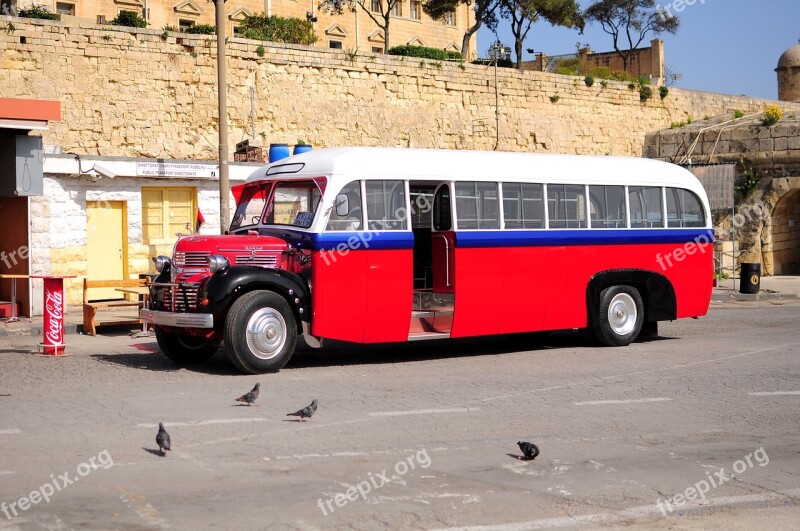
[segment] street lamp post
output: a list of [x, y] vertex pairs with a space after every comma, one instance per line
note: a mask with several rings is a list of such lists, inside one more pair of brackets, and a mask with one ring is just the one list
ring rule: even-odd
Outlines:
[[230, 217], [229, 198], [230, 194], [227, 128], [227, 96], [226, 73], [225, 44], [225, 0], [213, 0], [215, 4], [217, 43], [218, 96], [218, 102], [219, 148], [218, 152], [219, 160], [220, 222], [221, 233], [227, 230], [230, 224]]
[[496, 102], [495, 116], [496, 118], [496, 140], [494, 148], [496, 152], [499, 148], [499, 130], [500, 118], [499, 95], [497, 72], [499, 58], [506, 52], [503, 45], [498, 39], [494, 46], [494, 78]]

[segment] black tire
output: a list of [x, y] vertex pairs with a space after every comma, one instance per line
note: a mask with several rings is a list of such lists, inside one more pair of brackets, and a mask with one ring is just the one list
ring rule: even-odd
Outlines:
[[159, 327], [155, 327], [155, 333], [157, 342], [163, 354], [172, 361], [178, 364], [185, 365], [189, 365], [204, 362], [213, 356], [217, 351], [219, 347], [219, 343], [215, 342], [210, 342], [206, 339], [201, 337], [165, 331]]
[[271, 291], [252, 291], [237, 299], [231, 307], [225, 322], [225, 342], [227, 355], [232, 364], [241, 371], [251, 374], [259, 374], [278, 371], [286, 365], [294, 352], [297, 340], [297, 325], [290, 307], [283, 297]]
[[608, 346], [627, 346], [637, 338], [642, 328], [644, 320], [644, 308], [642, 299], [637, 289], [631, 286], [622, 285], [605, 288], [601, 293], [593, 328], [598, 341], [602, 344]]

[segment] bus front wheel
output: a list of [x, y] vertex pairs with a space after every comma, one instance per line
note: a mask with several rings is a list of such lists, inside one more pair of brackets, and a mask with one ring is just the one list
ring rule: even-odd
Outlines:
[[629, 286], [622, 285], [609, 287], [601, 292], [594, 329], [597, 339], [603, 344], [609, 346], [627, 346], [636, 339], [642, 329], [644, 318], [644, 309], [641, 296], [636, 288]]
[[235, 301], [228, 314], [225, 324], [225, 341], [228, 357], [232, 364], [245, 373], [256, 374], [278, 371], [288, 362], [294, 351], [297, 339], [295, 318], [289, 306], [283, 297], [271, 291], [254, 291], [244, 295]]

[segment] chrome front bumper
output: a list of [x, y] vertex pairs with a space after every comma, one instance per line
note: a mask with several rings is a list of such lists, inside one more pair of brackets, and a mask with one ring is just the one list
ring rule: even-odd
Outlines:
[[213, 328], [213, 314], [189, 313], [177, 313], [173, 312], [157, 311], [146, 309], [141, 309], [139, 315], [142, 320], [148, 323], [158, 325], [175, 327], [194, 328]]

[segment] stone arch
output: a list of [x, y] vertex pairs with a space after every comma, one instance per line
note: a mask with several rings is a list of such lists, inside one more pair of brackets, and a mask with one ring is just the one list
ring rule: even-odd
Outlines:
[[800, 188], [796, 188], [783, 195], [774, 207], [771, 218], [771, 255], [772, 268], [775, 275], [800, 275]]

